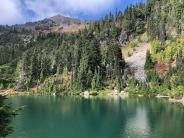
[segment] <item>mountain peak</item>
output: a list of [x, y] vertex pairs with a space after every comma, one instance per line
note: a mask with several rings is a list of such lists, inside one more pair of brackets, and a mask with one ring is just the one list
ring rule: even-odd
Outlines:
[[43, 19], [44, 20], [38, 20], [40, 21], [25, 23], [27, 24], [18, 25], [14, 26], [18, 29], [20, 29], [22, 28], [26, 30], [30, 31], [37, 35], [38, 34], [41, 32], [46, 34], [51, 32], [60, 33], [72, 33], [77, 32], [77, 31], [85, 28], [87, 24], [87, 23], [81, 20], [76, 18], [68, 17], [59, 14], [57, 15]]
[[83, 22], [81, 20], [76, 18], [68, 17], [58, 14], [59, 15], [56, 15], [52, 17], [48, 18], [49, 19], [53, 21], [57, 24], [59, 25], [68, 24], [79, 24]]

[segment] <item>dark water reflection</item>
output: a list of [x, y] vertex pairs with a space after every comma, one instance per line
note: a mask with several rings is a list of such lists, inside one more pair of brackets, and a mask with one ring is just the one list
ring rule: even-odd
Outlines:
[[78, 97], [11, 97], [10, 99], [13, 104], [17, 107], [24, 105], [27, 107], [14, 119], [14, 124], [16, 129], [14, 133], [9, 137], [16, 138], [16, 137], [21, 138], [89, 138], [149, 138], [184, 138], [184, 108], [169, 104], [166, 100], [150, 99], [142, 98], [112, 99], [102, 99], [98, 98], [92, 99], [85, 99]]

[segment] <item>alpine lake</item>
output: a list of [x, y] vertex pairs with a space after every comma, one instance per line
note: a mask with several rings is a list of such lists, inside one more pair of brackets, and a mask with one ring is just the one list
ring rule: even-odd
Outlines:
[[23, 110], [20, 111], [19, 115], [15, 116], [13, 119], [14, 132], [7, 137], [14, 138], [184, 138], [184, 108], [177, 105], [174, 105], [168, 102], [168, 100], [162, 99], [139, 97], [132, 97], [122, 98], [118, 97], [110, 98], [103, 98], [95, 97], [86, 99], [82, 97], [67, 97], [45, 96], [16, 96], [8, 98], [14, 108], [24, 106]]

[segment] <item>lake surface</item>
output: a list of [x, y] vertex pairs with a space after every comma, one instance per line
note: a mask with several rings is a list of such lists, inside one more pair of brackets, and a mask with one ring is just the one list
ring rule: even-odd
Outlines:
[[48, 97], [10, 97], [9, 99], [12, 103], [14, 107], [19, 107], [24, 105], [25, 107], [20, 113], [20, 115], [16, 116], [13, 120], [13, 124], [15, 127], [15, 132], [8, 137], [15, 138], [184, 138], [184, 108], [169, 103], [165, 100], [158, 99], [138, 98], [131, 98], [123, 99], [119, 98], [105, 99], [96, 98], [90, 99], [86, 99], [79, 97]]

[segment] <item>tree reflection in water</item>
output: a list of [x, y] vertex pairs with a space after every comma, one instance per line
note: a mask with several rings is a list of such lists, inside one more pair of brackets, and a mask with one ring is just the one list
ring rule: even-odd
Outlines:
[[5, 100], [8, 99], [4, 96], [0, 96], [0, 137], [5, 137], [11, 133], [13, 132], [13, 127], [11, 125], [11, 121], [12, 117], [16, 114], [15, 113], [12, 109], [9, 103], [8, 105]]

